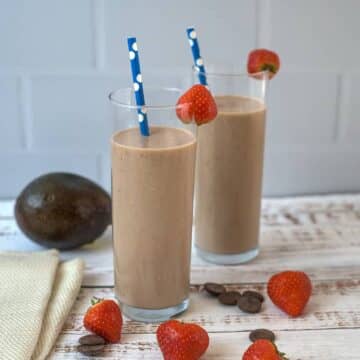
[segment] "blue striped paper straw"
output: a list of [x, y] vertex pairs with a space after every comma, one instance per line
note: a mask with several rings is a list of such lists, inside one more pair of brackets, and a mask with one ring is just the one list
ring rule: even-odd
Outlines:
[[205, 73], [205, 69], [203, 60], [200, 54], [200, 50], [196, 32], [194, 28], [193, 27], [189, 27], [186, 31], [189, 42], [192, 52], [194, 63], [195, 68], [198, 72], [198, 75], [200, 84], [207, 86], [207, 81]]
[[145, 105], [145, 100], [143, 88], [142, 77], [140, 66], [139, 56], [137, 44], [135, 37], [128, 37], [128, 46], [132, 77], [136, 103], [138, 107], [138, 119], [140, 130], [141, 135], [146, 136], [150, 135], [147, 117]]

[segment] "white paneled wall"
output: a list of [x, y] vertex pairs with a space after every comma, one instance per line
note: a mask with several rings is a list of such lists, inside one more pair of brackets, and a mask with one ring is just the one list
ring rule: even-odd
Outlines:
[[144, 80], [147, 85], [162, 85], [183, 86], [192, 62], [184, 28], [193, 24], [199, 32], [204, 60], [216, 63], [245, 63], [248, 50], [257, 47], [267, 47], [278, 51], [282, 59], [282, 71], [270, 84], [264, 191], [266, 195], [280, 195], [327, 192], [360, 191], [360, 105], [359, 72], [360, 46], [356, 43], [360, 31], [360, 0], [185, 0], [181, 1], [147, 0], [0, 0], [0, 197], [15, 197], [23, 186], [35, 177], [49, 171], [70, 171], [88, 176], [108, 188], [110, 170], [108, 141], [113, 128], [107, 95], [111, 89], [128, 85], [130, 81], [126, 42], [126, 35], [136, 35], [141, 49]]

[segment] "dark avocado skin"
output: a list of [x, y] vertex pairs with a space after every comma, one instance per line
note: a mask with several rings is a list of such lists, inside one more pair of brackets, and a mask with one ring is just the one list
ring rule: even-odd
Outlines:
[[46, 247], [67, 250], [75, 248], [94, 241], [102, 234], [111, 222], [111, 200], [109, 194], [93, 182], [81, 176], [68, 173], [49, 173], [35, 179], [25, 187], [16, 200], [15, 209], [15, 218], [20, 229], [33, 241]]

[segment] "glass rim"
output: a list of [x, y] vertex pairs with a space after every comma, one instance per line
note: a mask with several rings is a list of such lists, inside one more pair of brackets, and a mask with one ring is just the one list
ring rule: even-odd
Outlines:
[[[119, 88], [110, 92], [108, 98], [113, 105], [123, 108], [134, 110], [140, 110], [144, 108], [148, 110], [173, 110], [180, 109], [189, 103], [176, 104], [152, 105], [147, 104], [143, 105], [130, 104], [126, 102], [120, 101], [114, 96], [120, 91], [128, 92], [133, 95], [135, 90], [130, 87], [122, 87], [124, 88]], [[164, 91], [170, 93], [178, 93], [179, 97], [183, 94], [184, 90], [174, 87], [146, 87], [145, 94], [146, 98], [146, 91]]]
[[[264, 80], [268, 79], [268, 77], [269, 71], [267, 70], [259, 71], [261, 72], [252, 73], [236, 71], [233, 72], [229, 71], [230, 72], [222, 71], [218, 72], [208, 71], [202, 72], [204, 71], [200, 71], [198, 66], [194, 65], [192, 67], [193, 72], [204, 76], [217, 77], [247, 77], [254, 78], [260, 80]], [[259, 78], [256, 77], [261, 77]]]

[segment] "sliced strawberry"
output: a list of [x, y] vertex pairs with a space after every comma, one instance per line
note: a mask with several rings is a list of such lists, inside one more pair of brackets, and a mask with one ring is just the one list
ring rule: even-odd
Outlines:
[[209, 90], [203, 85], [198, 84], [193, 86], [180, 97], [177, 103], [177, 108], [176, 112], [179, 119], [185, 123], [189, 123], [195, 121], [197, 125], [201, 125], [209, 122], [215, 119], [217, 115], [217, 106], [213, 97]]
[[280, 65], [280, 61], [279, 56], [275, 52], [265, 49], [255, 49], [249, 53], [248, 58], [247, 69], [249, 74], [255, 74], [264, 71], [269, 71], [269, 80], [279, 71]]

